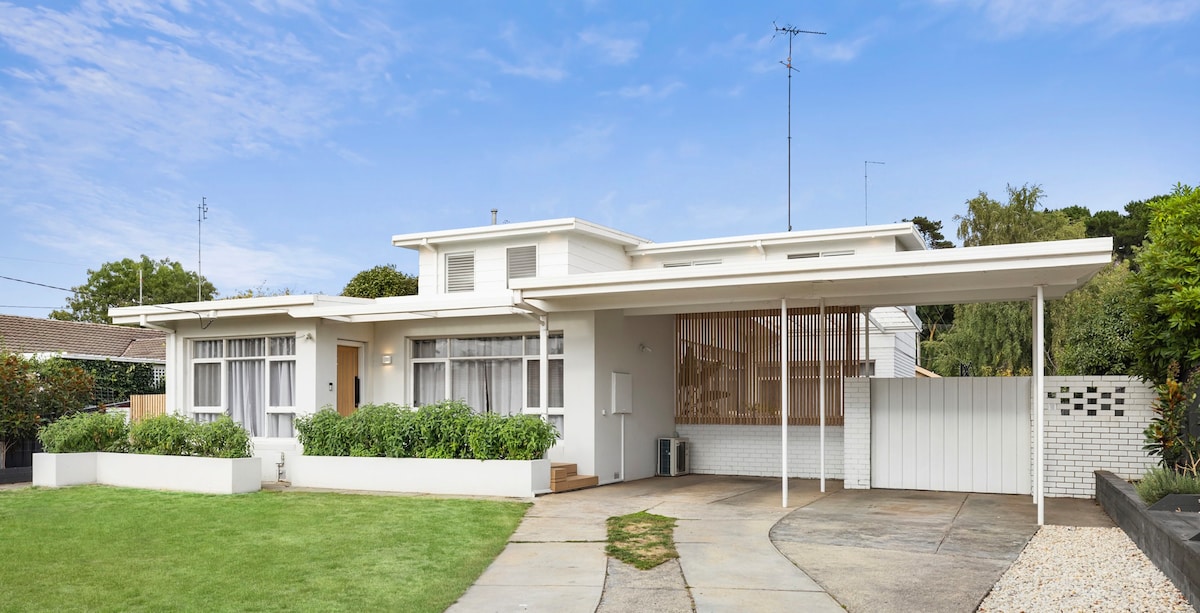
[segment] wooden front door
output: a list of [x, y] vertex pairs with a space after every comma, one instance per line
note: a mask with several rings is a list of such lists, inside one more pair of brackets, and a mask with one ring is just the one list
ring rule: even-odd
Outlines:
[[360, 385], [359, 370], [359, 347], [338, 345], [337, 350], [337, 403], [336, 407], [339, 414], [345, 416], [355, 411], [359, 404]]

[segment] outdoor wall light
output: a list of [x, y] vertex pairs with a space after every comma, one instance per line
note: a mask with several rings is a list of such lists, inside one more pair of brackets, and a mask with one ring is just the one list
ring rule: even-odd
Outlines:
[[380, 362], [384, 365], [388, 365], [392, 364], [392, 354], [383, 354]]
[[643, 344], [639, 344], [638, 349], [639, 351], [644, 353], [648, 353], [652, 352], [652, 349], [648, 346], [646, 344], [642, 343]]

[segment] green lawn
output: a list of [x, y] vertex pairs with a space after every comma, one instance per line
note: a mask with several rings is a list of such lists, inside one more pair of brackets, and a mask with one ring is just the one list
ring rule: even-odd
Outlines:
[[0, 609], [7, 611], [273, 611], [443, 611], [467, 589], [504, 546], [529, 505], [515, 502], [386, 496], [267, 492], [230, 496], [201, 495], [88, 486], [68, 488], [0, 491]]

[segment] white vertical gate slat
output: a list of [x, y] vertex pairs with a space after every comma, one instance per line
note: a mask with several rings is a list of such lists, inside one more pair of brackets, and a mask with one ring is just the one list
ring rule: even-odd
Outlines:
[[998, 378], [871, 379], [872, 487], [890, 488], [1025, 494], [1031, 493], [1030, 379], [1021, 377]]

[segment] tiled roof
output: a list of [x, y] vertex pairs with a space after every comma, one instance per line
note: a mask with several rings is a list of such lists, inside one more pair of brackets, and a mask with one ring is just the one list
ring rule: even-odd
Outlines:
[[59, 352], [79, 355], [165, 360], [165, 333], [161, 331], [110, 325], [42, 319], [0, 314], [0, 349], [22, 353], [42, 353]]

